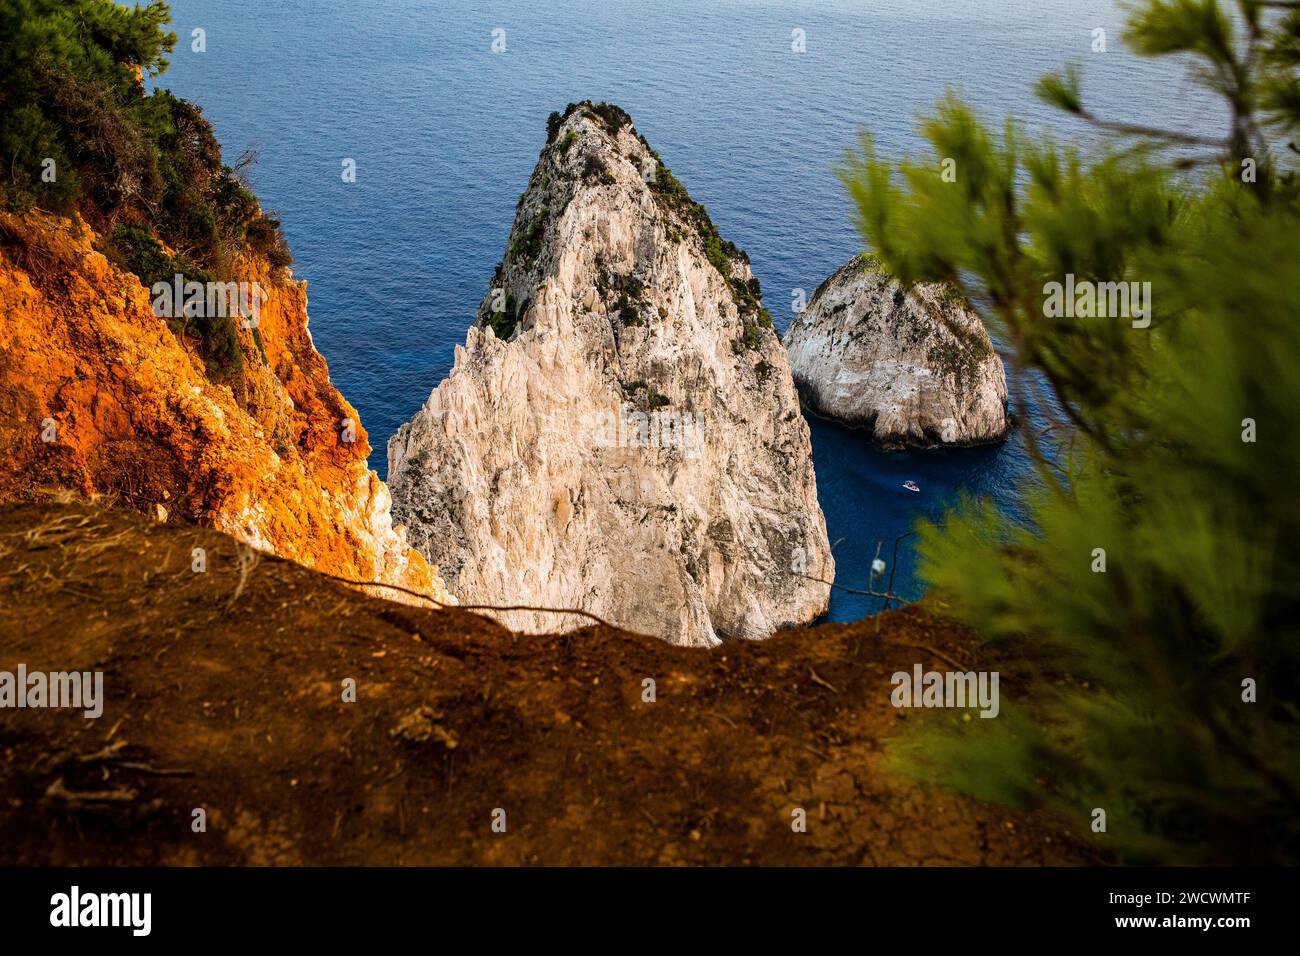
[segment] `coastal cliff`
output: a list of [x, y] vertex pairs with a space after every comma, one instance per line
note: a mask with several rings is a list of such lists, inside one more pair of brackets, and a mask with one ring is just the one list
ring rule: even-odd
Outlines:
[[[464, 602], [582, 608], [624, 627], [681, 644], [708, 645], [729, 638], [761, 638], [824, 613], [834, 569], [813, 471], [810, 441], [786, 360], [744, 253], [727, 242], [618, 107], [584, 102], [550, 118], [547, 144], [519, 202], [506, 252], [449, 375], [388, 445], [395, 514], [408, 527], [411, 541], [442, 569], [450, 589]], [[520, 610], [499, 616], [512, 629], [543, 632], [582, 621]]]
[[791, 325], [785, 340], [794, 379], [806, 404], [816, 413], [854, 427], [870, 428], [876, 441], [887, 446], [973, 445], [1003, 440], [1008, 430], [1007, 391], [1004, 368], [978, 315], [950, 287], [925, 283], [907, 291], [869, 256], [857, 256], [825, 281]]
[[37, 500], [68, 492], [109, 499], [164, 521], [210, 526], [260, 549], [342, 577], [398, 585], [445, 602], [449, 598], [439, 576], [391, 523], [389, 490], [366, 465], [370, 446], [356, 410], [336, 391], [308, 330], [306, 283], [245, 248], [233, 268], [241, 281], [265, 290], [256, 325], [231, 321], [232, 349], [225, 359], [234, 371], [216, 377], [188, 338], [155, 313], [150, 289], [99, 251], [102, 236], [79, 218], [33, 213], [0, 217], [0, 418], [0, 501]]

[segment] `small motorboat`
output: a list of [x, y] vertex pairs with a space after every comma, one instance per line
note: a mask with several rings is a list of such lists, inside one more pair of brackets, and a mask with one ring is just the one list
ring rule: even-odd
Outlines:
[[908, 480], [903, 483], [903, 487], [908, 490], [914, 492], [918, 492], [921, 490], [913, 480]]

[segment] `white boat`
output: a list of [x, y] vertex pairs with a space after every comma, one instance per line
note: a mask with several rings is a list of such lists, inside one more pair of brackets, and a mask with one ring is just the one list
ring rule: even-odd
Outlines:
[[903, 487], [908, 490], [914, 492], [919, 492], [920, 490], [914, 481], [908, 480], [903, 483]]

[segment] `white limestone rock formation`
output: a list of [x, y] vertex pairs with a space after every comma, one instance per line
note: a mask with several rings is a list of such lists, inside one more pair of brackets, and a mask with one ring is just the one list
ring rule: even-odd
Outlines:
[[923, 283], [908, 292], [870, 256], [857, 256], [824, 282], [789, 328], [785, 340], [793, 376], [804, 401], [813, 412], [854, 427], [871, 428], [875, 440], [888, 447], [981, 444], [1004, 440], [1008, 431], [1007, 388], [1003, 366], [979, 317], [951, 286]]
[[[389, 480], [396, 514], [414, 545], [438, 564], [447, 586], [463, 603], [583, 608], [627, 628], [685, 645], [710, 645], [727, 638], [761, 638], [823, 614], [835, 570], [816, 490], [808, 430], [781, 346], [743, 253], [725, 241], [617, 106], [582, 103], [550, 118], [547, 144], [518, 206], [506, 253], [449, 375], [389, 444]], [[552, 631], [584, 626], [582, 617], [512, 611], [495, 616], [517, 631]]]

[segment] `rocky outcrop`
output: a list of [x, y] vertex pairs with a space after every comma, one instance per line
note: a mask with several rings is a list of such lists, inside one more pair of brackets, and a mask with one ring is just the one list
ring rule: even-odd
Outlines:
[[855, 427], [871, 428], [876, 441], [888, 446], [970, 445], [1002, 440], [1008, 431], [1007, 392], [1004, 368], [979, 317], [950, 286], [923, 283], [907, 291], [870, 256], [858, 256], [821, 284], [785, 336], [790, 366], [803, 400], [814, 412]]
[[[744, 254], [727, 242], [617, 107], [585, 103], [551, 117], [547, 144], [518, 206], [506, 253], [449, 376], [389, 442], [389, 477], [396, 513], [416, 546], [441, 567], [450, 589], [466, 603], [583, 608], [619, 625], [681, 644], [706, 645], [728, 637], [760, 638], [821, 615], [827, 604], [833, 565], [816, 490], [808, 431], [781, 347]], [[587, 622], [533, 611], [499, 615], [512, 629], [536, 631]]]
[[114, 266], [95, 247], [97, 235], [83, 222], [34, 213], [0, 216], [0, 436], [0, 500], [27, 500], [69, 490], [91, 497], [103, 496], [166, 521], [212, 526], [258, 548], [349, 579], [396, 584], [446, 602], [448, 596], [437, 573], [391, 523], [389, 490], [367, 466], [369, 445], [358, 415], [331, 384], [325, 360], [314, 348], [307, 328], [306, 285], [251, 254], [236, 264], [241, 281], [258, 284], [267, 293], [255, 326], [237, 324], [239, 371], [217, 385], [187, 341], [156, 314], [150, 294], [137, 277]]

